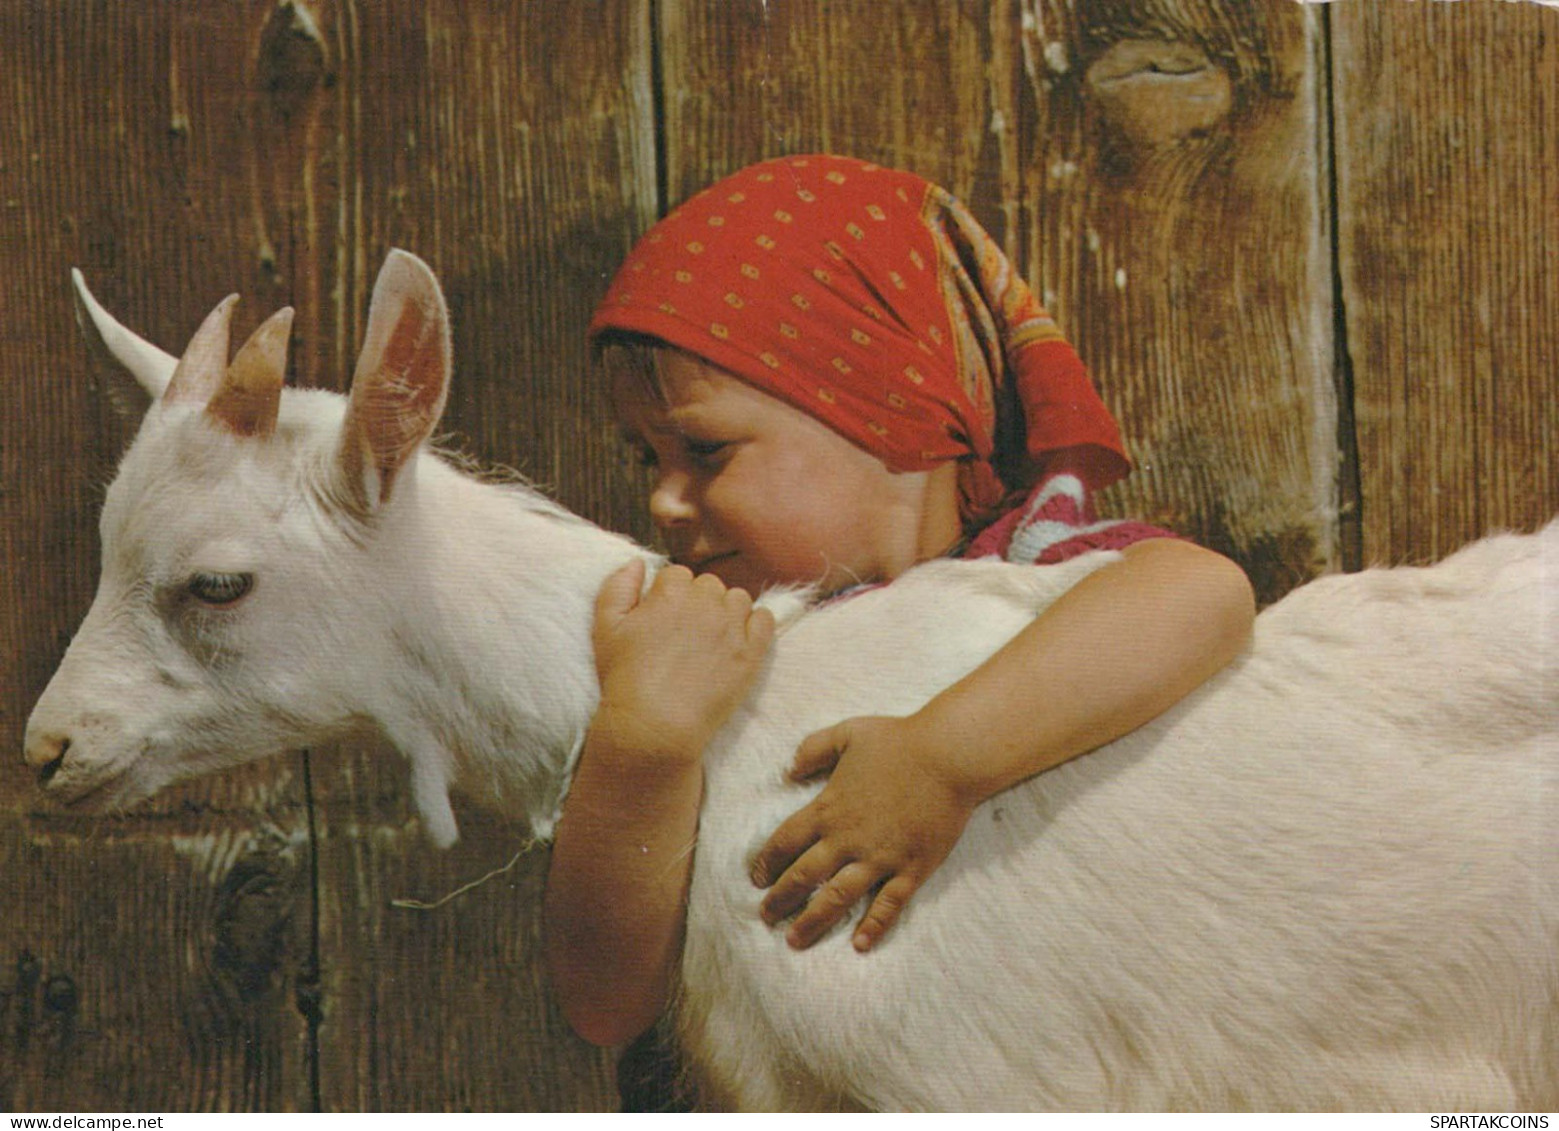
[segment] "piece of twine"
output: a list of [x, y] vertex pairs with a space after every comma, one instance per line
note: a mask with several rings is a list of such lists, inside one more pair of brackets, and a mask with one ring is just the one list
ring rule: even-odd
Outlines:
[[431, 902], [408, 898], [392, 899], [389, 906], [397, 909], [421, 911], [432, 911], [510, 871], [529, 853], [538, 845], [539, 841], [533, 838], [526, 841], [506, 864], [494, 869], [479, 877], [460, 886]]

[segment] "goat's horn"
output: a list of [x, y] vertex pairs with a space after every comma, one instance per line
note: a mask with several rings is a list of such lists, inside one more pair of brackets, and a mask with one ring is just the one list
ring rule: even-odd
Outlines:
[[164, 396], [164, 403], [209, 403], [226, 377], [231, 317], [239, 295], [234, 294], [227, 297], [208, 315], [190, 341], [171, 378]]
[[71, 274], [77, 298], [77, 316], [89, 343], [99, 343], [112, 359], [131, 373], [146, 392], [154, 399], [162, 396], [177, 365], [177, 359], [127, 329], [102, 307], [88, 288], [80, 270], [73, 268]]
[[225, 379], [208, 403], [207, 410], [233, 433], [245, 436], [265, 436], [274, 431], [278, 415], [294, 312], [290, 307], [277, 312], [258, 327], [239, 350], [227, 370]]

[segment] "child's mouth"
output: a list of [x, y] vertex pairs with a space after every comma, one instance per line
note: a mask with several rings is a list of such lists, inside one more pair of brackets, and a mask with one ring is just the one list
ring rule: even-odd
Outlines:
[[695, 559], [676, 557], [674, 561], [685, 566], [697, 575], [706, 572], [714, 565], [728, 560], [737, 556], [737, 551], [733, 550], [714, 554]]

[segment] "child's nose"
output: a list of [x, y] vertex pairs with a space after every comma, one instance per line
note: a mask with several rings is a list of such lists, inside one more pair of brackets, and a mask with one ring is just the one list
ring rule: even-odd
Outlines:
[[687, 523], [695, 517], [696, 511], [692, 497], [690, 477], [679, 470], [663, 470], [659, 476], [650, 497], [649, 507], [652, 520], [658, 528], [666, 528]]

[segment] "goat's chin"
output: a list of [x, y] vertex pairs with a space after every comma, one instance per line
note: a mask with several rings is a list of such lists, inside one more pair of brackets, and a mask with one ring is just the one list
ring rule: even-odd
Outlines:
[[112, 763], [84, 766], [79, 764], [63, 766], [40, 782], [41, 793], [49, 803], [66, 811], [85, 814], [105, 814], [122, 812], [143, 803], [180, 778], [174, 773], [152, 771], [132, 760], [127, 764]]

